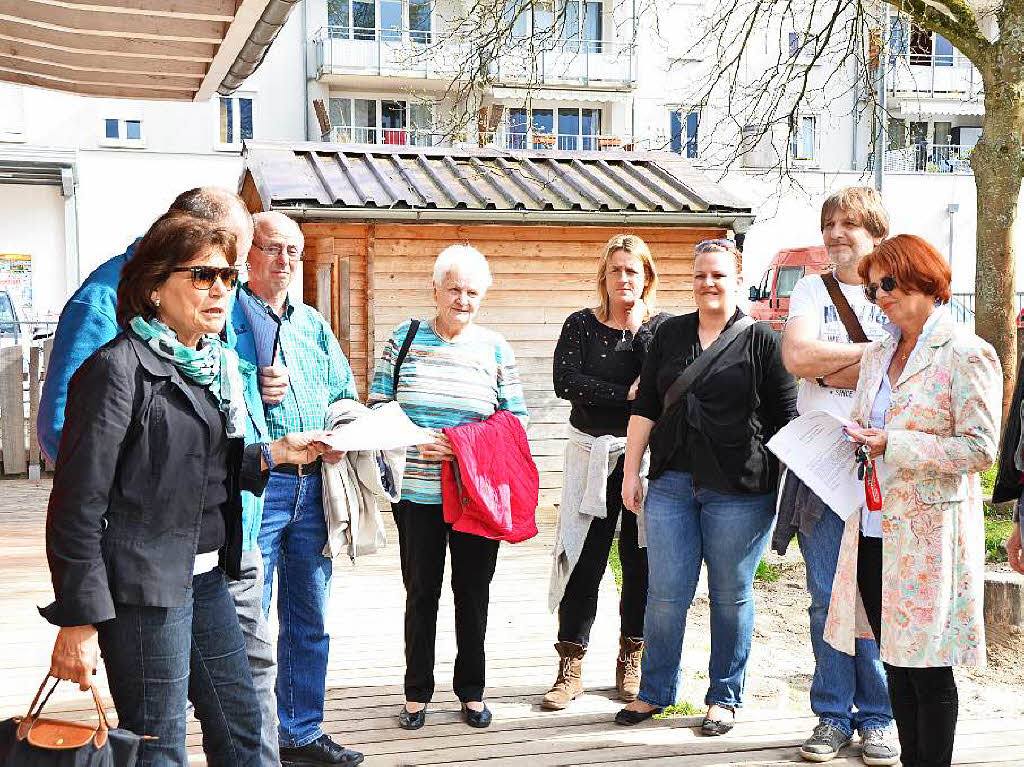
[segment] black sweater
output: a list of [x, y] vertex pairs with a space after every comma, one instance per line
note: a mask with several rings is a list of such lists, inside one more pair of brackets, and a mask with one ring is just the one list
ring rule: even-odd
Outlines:
[[565, 320], [553, 357], [553, 382], [556, 395], [571, 402], [570, 423], [577, 429], [593, 436], [625, 436], [630, 412], [627, 398], [629, 389], [640, 373], [646, 352], [656, 329], [669, 315], [664, 313], [656, 315], [640, 326], [631, 343], [628, 333], [610, 327], [599, 321], [591, 309], [582, 309], [572, 314]]
[[[661, 412], [664, 393], [686, 367], [702, 352], [698, 336], [698, 317], [696, 312], [671, 318], [661, 325], [648, 351], [632, 413], [656, 421], [650, 440], [651, 457], [650, 478], [654, 479], [668, 469], [691, 473], [695, 487], [730, 493], [774, 493], [778, 478], [778, 462], [764, 445], [776, 431], [797, 415], [796, 405], [797, 385], [782, 364], [780, 338], [766, 323], [757, 323], [735, 341], [667, 412]], [[744, 315], [738, 309], [726, 327]]]

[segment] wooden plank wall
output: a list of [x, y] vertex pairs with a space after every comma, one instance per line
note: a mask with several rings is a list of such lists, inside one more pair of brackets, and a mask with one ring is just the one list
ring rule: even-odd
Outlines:
[[[431, 288], [431, 270], [435, 256], [449, 244], [470, 243], [488, 258], [495, 281], [484, 302], [477, 322], [503, 334], [513, 347], [524, 384], [531, 422], [528, 433], [541, 476], [543, 501], [556, 500], [561, 486], [562, 457], [569, 404], [553, 394], [551, 379], [553, 350], [564, 320], [572, 311], [597, 304], [595, 277], [597, 261], [608, 238], [625, 230], [640, 235], [650, 244], [659, 272], [658, 309], [675, 313], [693, 310], [691, 290], [693, 245], [702, 239], [725, 236], [725, 230], [705, 228], [642, 228], [401, 224], [352, 225], [315, 223], [302, 225], [306, 236], [305, 277], [307, 302], [316, 305], [316, 281], [311, 264], [338, 272], [340, 263], [348, 264], [349, 327], [346, 334], [337, 316], [340, 294], [333, 296], [331, 321], [351, 361], [363, 395], [374, 364], [394, 326], [411, 317], [430, 318], [434, 310]], [[365, 269], [368, 255], [374, 266], [369, 280]], [[367, 295], [373, 295], [367, 312]]]

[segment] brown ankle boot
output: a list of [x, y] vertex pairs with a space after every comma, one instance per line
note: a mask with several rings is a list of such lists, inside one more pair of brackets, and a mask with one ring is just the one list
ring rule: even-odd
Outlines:
[[582, 682], [582, 660], [586, 651], [586, 647], [572, 642], [559, 642], [554, 645], [559, 655], [559, 668], [557, 678], [553, 686], [544, 696], [541, 703], [542, 708], [550, 710], [560, 710], [566, 708], [571, 701], [582, 694], [584, 690]]
[[627, 702], [635, 701], [639, 692], [641, 674], [640, 667], [644, 644], [644, 639], [620, 636], [620, 649], [616, 665], [616, 686], [620, 700]]

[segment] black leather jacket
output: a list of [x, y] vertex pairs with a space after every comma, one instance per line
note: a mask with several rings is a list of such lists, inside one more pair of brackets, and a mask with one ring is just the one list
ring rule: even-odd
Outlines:
[[995, 504], [1018, 499], [1021, 493], [1021, 473], [1015, 466], [1015, 454], [1021, 438], [1021, 409], [1024, 396], [1024, 357], [1022, 357], [1018, 367], [1015, 390], [1011, 405], [1007, 415], [998, 462], [997, 474], [992, 499]]
[[[46, 549], [56, 601], [39, 611], [51, 623], [60, 626], [95, 624], [115, 617], [114, 603], [166, 607], [181, 607], [191, 579], [203, 508], [210, 447], [210, 428], [192, 391], [172, 364], [154, 353], [134, 332], [123, 333], [94, 353], [72, 377], [46, 521]], [[228, 537], [220, 561], [230, 577], [238, 578], [242, 546], [241, 489], [261, 495], [268, 476], [260, 467], [259, 445], [243, 446], [243, 439], [229, 439], [228, 443], [228, 500], [223, 509]]]

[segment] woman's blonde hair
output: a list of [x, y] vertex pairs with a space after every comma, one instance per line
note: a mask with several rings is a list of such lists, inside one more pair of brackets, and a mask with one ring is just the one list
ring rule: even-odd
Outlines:
[[641, 296], [646, 308], [645, 321], [651, 317], [654, 311], [658, 278], [656, 268], [649, 247], [639, 236], [631, 234], [620, 234], [612, 237], [605, 246], [597, 269], [597, 288], [601, 303], [594, 312], [600, 321], [606, 322], [610, 315], [610, 298], [606, 283], [607, 270], [611, 255], [620, 250], [640, 260], [643, 266], [645, 282]]

